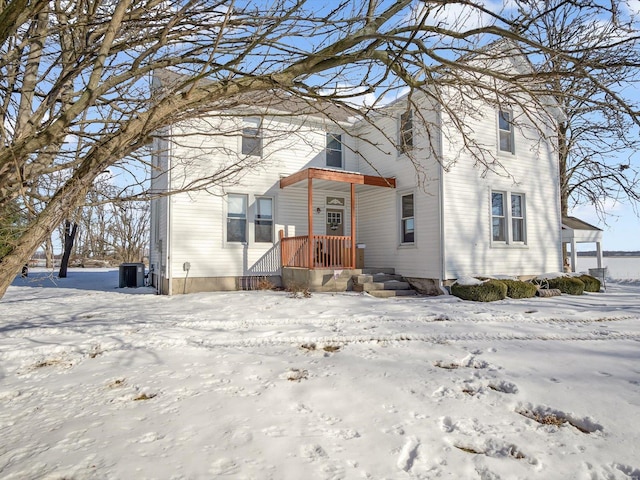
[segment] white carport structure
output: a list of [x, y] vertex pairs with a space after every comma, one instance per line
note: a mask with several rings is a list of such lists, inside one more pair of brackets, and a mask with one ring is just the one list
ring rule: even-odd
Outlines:
[[562, 221], [562, 240], [563, 244], [571, 244], [571, 269], [574, 273], [577, 259], [576, 243], [596, 243], [597, 264], [597, 268], [602, 268], [602, 249], [601, 245], [603, 232], [602, 230], [575, 217], [563, 216]]

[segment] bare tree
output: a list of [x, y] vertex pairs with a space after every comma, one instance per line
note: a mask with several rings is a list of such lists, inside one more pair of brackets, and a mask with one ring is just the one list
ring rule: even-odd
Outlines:
[[[549, 83], [557, 104], [563, 110], [563, 117], [557, 124], [558, 149], [561, 186], [561, 211], [565, 216], [573, 206], [581, 204], [593, 205], [602, 218], [606, 216], [605, 201], [629, 201], [634, 208], [640, 200], [640, 180], [638, 166], [633, 165], [631, 157], [640, 147], [638, 124], [639, 99], [619, 101], [623, 91], [637, 89], [640, 59], [639, 37], [632, 13], [625, 10], [625, 4], [612, 3], [608, 8], [593, 10], [585, 3], [565, 2], [561, 0], [548, 0], [537, 4], [527, 15], [527, 30], [536, 41], [547, 46], [549, 50], [543, 51], [544, 60], [537, 65], [537, 71], [550, 77]], [[572, 69], [588, 71], [589, 75], [553, 76], [554, 71]], [[556, 55], [556, 51], [575, 51], [573, 58]], [[608, 69], [594, 70], [592, 65], [608, 64]]]
[[[44, 174], [60, 171], [69, 175], [0, 261], [0, 296], [24, 262], [73, 209], [83, 203], [97, 176], [110, 166], [146, 159], [138, 154], [157, 131], [206, 111], [232, 109], [247, 92], [283, 92], [314, 107], [314, 99], [346, 105], [355, 95], [342, 85], [357, 87], [357, 94], [383, 94], [407, 88], [438, 102], [444, 92], [458, 91], [458, 105], [480, 98], [494, 104], [505, 102], [522, 104], [531, 116], [543, 115], [549, 105], [549, 80], [580, 78], [600, 92], [610, 92], [599, 77], [613, 66], [604, 58], [584, 57], [582, 47], [551, 46], [536, 39], [528, 28], [532, 2], [511, 2], [501, 11], [492, 11], [481, 2], [346, 0], [333, 6], [303, 0], [254, 2], [218, 0], [99, 0], [94, 2], [9, 0], [0, 4], [0, 206], [28, 194], [30, 185]], [[482, 168], [501, 168], [492, 154], [472, 139], [465, 127], [465, 115], [472, 115], [471, 109], [444, 104], [447, 116], [465, 139], [465, 145]], [[174, 70], [181, 78], [150, 94], [149, 75], [160, 69]], [[563, 60], [540, 72], [531, 67], [512, 70], [522, 54], [534, 64], [544, 54]], [[241, 172], [248, 165], [237, 161], [205, 178], [213, 183]], [[608, 96], [612, 108], [634, 111], [621, 94]], [[485, 48], [491, 41], [507, 40], [514, 48]], [[594, 3], [587, 8], [601, 15], [610, 15], [606, 8]], [[546, 16], [553, 12], [552, 6], [536, 15]], [[495, 59], [505, 67], [496, 69]]]

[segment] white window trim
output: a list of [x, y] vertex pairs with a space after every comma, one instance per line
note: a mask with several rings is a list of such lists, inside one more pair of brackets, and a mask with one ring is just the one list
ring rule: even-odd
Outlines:
[[[492, 247], [497, 247], [520, 248], [528, 246], [527, 223], [527, 196], [524, 192], [499, 189], [490, 189], [489, 194], [489, 229], [490, 243]], [[493, 224], [492, 197], [493, 193], [499, 193], [503, 194], [503, 207], [505, 223], [505, 241], [493, 240]], [[511, 199], [512, 195], [518, 195], [522, 197], [522, 206], [523, 216], [518, 218], [523, 218], [524, 241], [513, 241], [513, 219], [511, 203]]]
[[[272, 249], [275, 244], [278, 226], [276, 208], [277, 200], [276, 196], [232, 191], [225, 193], [224, 199], [223, 216], [223, 235], [222, 239], [224, 248], [235, 248], [254, 247], [263, 248], [267, 246]], [[245, 196], [247, 201], [246, 222], [246, 242], [227, 241], [228, 198], [229, 195]], [[255, 242], [255, 223], [257, 211], [256, 200], [259, 198], [267, 198], [272, 200], [272, 224], [273, 226], [271, 242]]]
[[[250, 199], [248, 194], [237, 192], [227, 192], [224, 198], [223, 233], [223, 237], [224, 245], [237, 247], [247, 245], [249, 242], [249, 235], [250, 231], [249, 226], [249, 211]], [[245, 242], [233, 241], [228, 241], [228, 234], [229, 204], [229, 196], [244, 196], [246, 200], [245, 223]]]
[[[398, 192], [397, 203], [398, 220], [397, 223], [398, 247], [402, 248], [414, 248], [417, 244], [417, 217], [416, 194], [413, 190]], [[413, 242], [403, 242], [403, 229], [402, 202], [402, 198], [409, 195], [413, 195], [413, 222], [414, 238]]]
[[[515, 155], [515, 126], [513, 122], [513, 114], [512, 110], [502, 109], [498, 109], [496, 114], [497, 138], [497, 150], [500, 155]], [[502, 130], [500, 127], [500, 119], [501, 113], [505, 113], [509, 115], [509, 122], [510, 128], [509, 132], [510, 138], [510, 142], [511, 150], [502, 150], [500, 141], [501, 137], [501, 132], [507, 132], [507, 130]]]

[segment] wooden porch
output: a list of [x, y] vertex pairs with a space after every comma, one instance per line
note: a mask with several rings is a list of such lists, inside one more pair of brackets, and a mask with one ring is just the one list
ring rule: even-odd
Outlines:
[[[284, 237], [284, 231], [280, 231], [281, 258], [283, 267], [294, 267], [310, 269], [356, 269], [356, 185], [364, 185], [376, 187], [396, 188], [395, 178], [390, 178], [360, 174], [361, 173], [319, 168], [307, 168], [280, 180], [281, 190], [302, 181], [307, 180], [307, 218], [308, 235], [288, 237]], [[313, 179], [324, 182], [338, 182], [350, 184], [350, 235], [346, 236], [322, 235], [315, 235], [313, 231]]]
[[336, 269], [340, 268], [351, 269], [356, 268], [356, 252], [352, 236], [338, 236], [320, 235], [285, 237], [281, 229], [280, 236], [282, 267], [295, 267], [313, 269]]

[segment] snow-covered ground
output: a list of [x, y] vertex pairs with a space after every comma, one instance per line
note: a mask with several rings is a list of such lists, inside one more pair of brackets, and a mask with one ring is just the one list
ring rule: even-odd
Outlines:
[[0, 304], [0, 478], [7, 479], [380, 479], [640, 479], [640, 282], [608, 282], [606, 293], [478, 304], [450, 297], [381, 300], [360, 294], [315, 294], [310, 298], [291, 298], [286, 292], [235, 292], [166, 297], [154, 296], [151, 289], [117, 289], [118, 271], [71, 270], [68, 279], [52, 281], [44, 272], [17, 279]]

